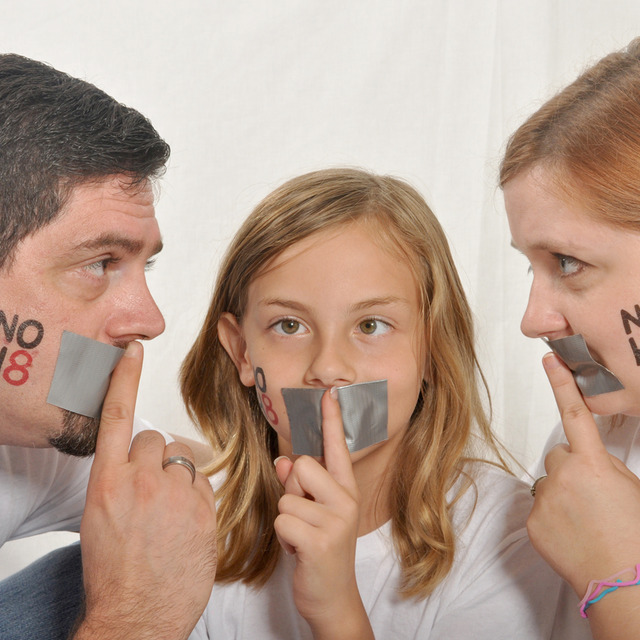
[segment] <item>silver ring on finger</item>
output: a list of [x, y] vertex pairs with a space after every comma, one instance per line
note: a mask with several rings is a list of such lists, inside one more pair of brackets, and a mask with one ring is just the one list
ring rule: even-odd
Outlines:
[[535, 480], [533, 484], [530, 488], [530, 492], [533, 497], [535, 497], [537, 484], [542, 480], [548, 477], [546, 476], [548, 475], [543, 475]]
[[183, 466], [189, 470], [191, 474], [192, 478], [192, 485], [195, 480], [196, 474], [196, 470], [195, 466], [191, 460], [186, 457], [177, 455], [178, 456], [171, 456], [163, 460], [162, 465], [163, 470], [167, 467], [171, 465], [179, 465]]

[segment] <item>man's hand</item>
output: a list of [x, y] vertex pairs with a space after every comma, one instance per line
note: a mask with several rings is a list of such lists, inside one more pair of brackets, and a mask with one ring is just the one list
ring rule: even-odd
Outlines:
[[162, 435], [153, 431], [144, 431], [137, 435], [130, 447], [136, 395], [142, 364], [142, 345], [132, 341], [114, 372], [103, 407], [95, 457], [88, 486], [86, 506], [80, 530], [86, 600], [85, 616], [74, 636], [77, 640], [88, 638], [175, 640], [188, 637], [207, 604], [215, 578], [216, 562], [216, 524], [214, 496], [208, 479], [198, 472], [193, 483], [190, 470], [181, 465], [169, 465], [163, 471], [162, 460], [177, 455], [194, 459], [190, 448], [177, 442], [166, 445]]

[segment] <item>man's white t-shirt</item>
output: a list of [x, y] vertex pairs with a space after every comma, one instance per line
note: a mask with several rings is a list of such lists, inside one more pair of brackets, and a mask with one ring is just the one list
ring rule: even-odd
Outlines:
[[[50, 531], [67, 531], [78, 532], [85, 503], [87, 485], [93, 457], [81, 458], [65, 455], [52, 448], [29, 448], [2, 445], [0, 449], [0, 546], [10, 540], [34, 535]], [[133, 436], [140, 431], [154, 428], [146, 420], [135, 418]], [[163, 433], [169, 442], [170, 437]]]

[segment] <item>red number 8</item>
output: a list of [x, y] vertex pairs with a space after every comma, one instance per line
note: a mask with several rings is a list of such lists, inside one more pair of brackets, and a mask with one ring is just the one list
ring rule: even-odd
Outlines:
[[[3, 373], [3, 378], [10, 384], [16, 386], [22, 385], [28, 380], [29, 374], [27, 369], [32, 363], [32, 357], [26, 350], [18, 350], [11, 355], [9, 359], [10, 363], [10, 366], [6, 367]], [[10, 373], [14, 371], [18, 371], [21, 376], [17, 379], [10, 377]], [[20, 364], [16, 361], [19, 356], [23, 356], [26, 360], [25, 364]]]
[[278, 424], [278, 416], [273, 408], [271, 399], [267, 395], [263, 393], [261, 396], [262, 406], [267, 418], [274, 426]]

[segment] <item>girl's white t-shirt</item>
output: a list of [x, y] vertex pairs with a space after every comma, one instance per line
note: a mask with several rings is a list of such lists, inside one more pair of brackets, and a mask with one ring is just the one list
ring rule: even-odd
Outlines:
[[[457, 535], [457, 546], [453, 567], [445, 579], [427, 599], [403, 599], [398, 593], [400, 570], [391, 542], [389, 523], [357, 540], [356, 576], [362, 600], [378, 640], [448, 640], [468, 638], [475, 640], [538, 640], [552, 638], [567, 640], [591, 638], [588, 626], [574, 610], [566, 616], [561, 601], [561, 580], [533, 550], [527, 536], [525, 524], [532, 502], [528, 486], [489, 464], [475, 464], [473, 471], [477, 492], [470, 488], [455, 505], [454, 518]], [[312, 636], [306, 623], [297, 612], [292, 595], [292, 578], [296, 558], [283, 553], [273, 576], [262, 589], [254, 589], [242, 583], [216, 584], [205, 612], [191, 636], [191, 640], [311, 640]]]

